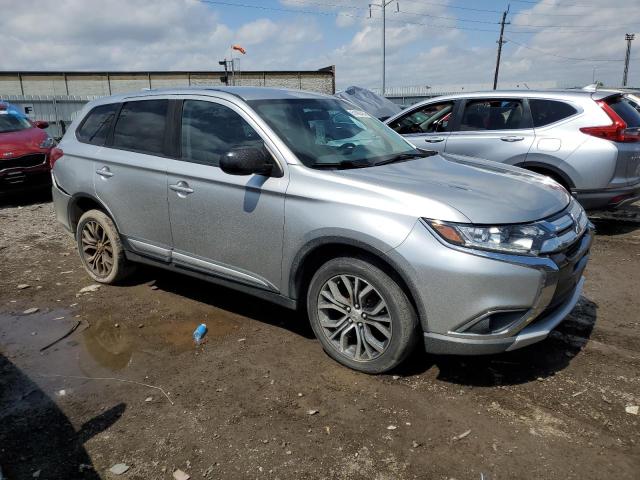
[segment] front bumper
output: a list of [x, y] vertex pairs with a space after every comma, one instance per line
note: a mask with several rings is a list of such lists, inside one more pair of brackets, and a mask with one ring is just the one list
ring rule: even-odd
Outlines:
[[424, 333], [425, 351], [436, 354], [472, 355], [489, 354], [494, 354], [518, 349], [527, 346], [545, 339], [554, 328], [563, 321], [576, 305], [581, 294], [585, 280], [582, 276], [569, 298], [554, 309], [543, 314], [519, 332], [516, 336], [502, 338], [484, 339], [459, 338], [433, 333]]
[[426, 349], [430, 353], [475, 355], [497, 353], [522, 347], [543, 339], [568, 315], [578, 301], [584, 283], [583, 272], [586, 266], [593, 237], [591, 228], [559, 252], [545, 256], [533, 257], [455, 248], [445, 244], [422, 223], [418, 222], [403, 244], [388, 254], [402, 267], [419, 312]]
[[51, 185], [50, 170], [47, 153], [39, 152], [16, 158], [9, 158], [0, 160], [0, 194], [8, 194], [22, 192]]

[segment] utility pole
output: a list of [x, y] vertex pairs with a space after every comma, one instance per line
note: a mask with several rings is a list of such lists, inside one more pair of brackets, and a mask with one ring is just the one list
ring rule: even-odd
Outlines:
[[499, 40], [497, 41], [498, 45], [497, 57], [494, 78], [493, 86], [493, 90], [497, 90], [497, 84], [498, 80], [500, 63], [501, 57], [501, 53], [503, 44], [507, 42], [503, 41], [504, 26], [510, 24], [510, 22], [506, 22], [506, 17], [509, 12], [510, 6], [509, 4], [507, 10], [503, 12], [502, 19], [500, 23], [501, 26]]
[[386, 7], [394, 1], [396, 1], [397, 11], [399, 11], [399, 3], [395, 0], [381, 0], [379, 4], [375, 3], [369, 4], [369, 14], [371, 18], [371, 8], [376, 7], [381, 8], [382, 14], [382, 86], [381, 93], [383, 97], [385, 93], [386, 69], [385, 61], [386, 63]]
[[631, 43], [634, 40], [635, 36], [634, 34], [627, 34], [629, 33], [625, 34], [625, 39], [627, 42], [627, 47], [625, 59], [625, 64], [623, 78], [623, 86], [627, 86], [628, 72], [628, 68], [630, 59]]

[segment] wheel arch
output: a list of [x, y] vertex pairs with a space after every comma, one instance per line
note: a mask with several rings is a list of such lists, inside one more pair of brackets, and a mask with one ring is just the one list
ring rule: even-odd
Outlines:
[[575, 189], [575, 184], [568, 174], [556, 166], [546, 163], [531, 161], [526, 161], [513, 165], [537, 173], [554, 177], [561, 181], [562, 185], [569, 190]]
[[360, 241], [342, 237], [327, 237], [315, 239], [306, 244], [298, 253], [292, 263], [288, 288], [290, 297], [296, 300], [299, 306], [305, 306], [307, 290], [314, 274], [321, 265], [334, 258], [345, 256], [354, 256], [369, 261], [384, 271], [394, 279], [405, 293], [420, 319], [424, 318], [424, 312], [422, 306], [416, 301], [419, 297], [415, 287], [396, 262], [382, 250]]
[[116, 220], [106, 205], [93, 195], [81, 192], [73, 195], [69, 202], [68, 215], [69, 225], [75, 235], [77, 226], [80, 219], [83, 214], [88, 211], [94, 209], [101, 211], [111, 218], [115, 225], [117, 230], [119, 231], [118, 225]]

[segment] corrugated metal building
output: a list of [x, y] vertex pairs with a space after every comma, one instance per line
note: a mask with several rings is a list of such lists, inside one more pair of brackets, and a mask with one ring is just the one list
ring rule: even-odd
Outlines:
[[[221, 78], [225, 73], [221, 71], [176, 71], [124, 72], [54, 72], [48, 71], [30, 72], [6, 71], [0, 73], [0, 96], [19, 95], [89, 96], [100, 96], [137, 91], [150, 88], [154, 89], [185, 86], [223, 86]], [[329, 94], [335, 93], [335, 67], [331, 67], [310, 71], [248, 71], [236, 72], [232, 82], [236, 85], [279, 87], [309, 90]]]
[[[49, 133], [55, 137], [60, 137], [85, 103], [97, 97], [114, 94], [140, 91], [144, 89], [158, 89], [176, 87], [201, 86], [222, 86], [224, 72], [220, 71], [90, 72], [28, 72], [6, 71], [0, 73], [0, 99], [9, 101], [19, 107], [33, 120], [44, 120], [50, 122]], [[308, 90], [328, 94], [335, 94], [335, 67], [332, 66], [312, 71], [248, 71], [236, 72], [233, 77], [229, 74], [230, 84], [245, 86], [265, 86]]]

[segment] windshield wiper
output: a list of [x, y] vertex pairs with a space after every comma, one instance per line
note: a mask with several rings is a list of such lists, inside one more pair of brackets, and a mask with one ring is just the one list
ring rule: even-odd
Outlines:
[[407, 153], [399, 154], [387, 159], [374, 163], [373, 166], [385, 165], [398, 162], [402, 162], [410, 160], [417, 158], [425, 158], [436, 154], [438, 152], [424, 151], [419, 151], [415, 153]]
[[340, 162], [327, 163], [317, 162], [312, 164], [311, 167], [316, 168], [341, 169], [358, 168], [363, 168], [372, 166], [374, 165], [367, 161], [361, 161], [345, 160]]

